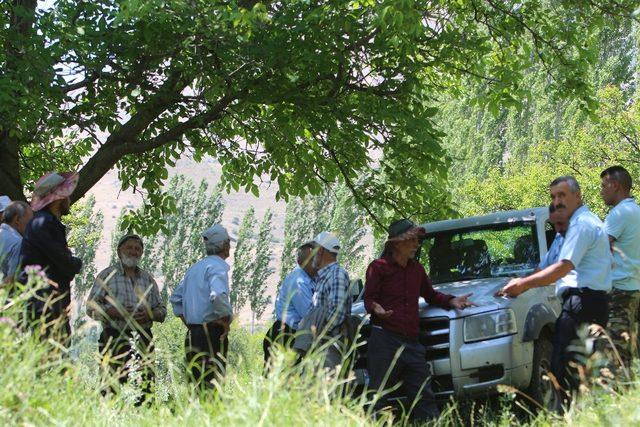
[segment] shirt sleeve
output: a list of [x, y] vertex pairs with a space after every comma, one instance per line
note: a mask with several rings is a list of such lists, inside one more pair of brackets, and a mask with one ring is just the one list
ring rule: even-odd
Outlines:
[[183, 278], [179, 285], [175, 288], [170, 298], [170, 302], [172, 306], [173, 312], [175, 316], [184, 316], [183, 305], [183, 301], [184, 287], [185, 279]]
[[105, 313], [111, 306], [106, 300], [108, 285], [106, 280], [112, 269], [107, 269], [99, 273], [94, 282], [87, 299], [86, 309], [87, 315], [95, 320], [105, 320]]
[[29, 242], [47, 256], [51, 265], [55, 265], [56, 270], [66, 279], [71, 281], [77, 273], [81, 270], [82, 262], [79, 258], [73, 256], [68, 246], [55, 235], [53, 228], [55, 225], [48, 221], [37, 222], [31, 231], [32, 236]]
[[327, 313], [327, 326], [329, 331], [338, 326], [346, 319], [346, 298], [348, 297], [347, 293], [349, 289], [350, 283], [348, 275], [345, 271], [336, 272], [336, 278], [333, 284], [328, 288], [328, 299], [331, 303], [330, 307]]
[[302, 317], [309, 311], [312, 305], [313, 294], [312, 290], [310, 286], [308, 286], [308, 282], [303, 279], [298, 279], [295, 283], [295, 287], [290, 297], [291, 299], [290, 303], [298, 314]]
[[150, 287], [149, 300], [149, 304], [151, 308], [153, 315], [153, 320], [159, 322], [164, 322], [167, 313], [166, 306], [162, 300], [157, 283], [153, 277], [149, 274]]
[[591, 245], [592, 233], [590, 229], [579, 224], [574, 224], [576, 225], [570, 226], [560, 251], [558, 259], [559, 261], [566, 260], [571, 262], [575, 268], [577, 267]]
[[381, 282], [381, 275], [377, 264], [374, 260], [368, 267], [365, 277], [364, 295], [363, 296], [365, 308], [368, 313], [373, 313], [373, 304], [374, 302], [378, 303], [380, 294]]
[[449, 301], [454, 298], [454, 296], [437, 291], [433, 288], [431, 279], [430, 279], [421, 265], [421, 281], [420, 294], [425, 300], [428, 304], [436, 306], [447, 309], [451, 308], [450, 307]]
[[624, 230], [624, 224], [625, 222], [621, 216], [620, 212], [614, 208], [606, 217], [604, 222], [606, 234], [614, 238], [614, 239], [618, 239], [622, 234]]
[[216, 318], [221, 318], [232, 315], [233, 311], [231, 306], [229, 297], [228, 280], [227, 274], [218, 272], [207, 275], [207, 280], [209, 287], [209, 299], [213, 306], [213, 311]]
[[6, 263], [7, 261], [7, 277], [14, 276], [18, 268], [20, 260], [20, 254], [21, 246], [19, 243], [15, 243], [8, 252], [6, 256], [7, 256]]

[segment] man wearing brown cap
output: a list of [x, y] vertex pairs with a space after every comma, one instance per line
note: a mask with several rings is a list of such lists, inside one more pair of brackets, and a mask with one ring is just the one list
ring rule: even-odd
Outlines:
[[[78, 183], [77, 173], [61, 173], [51, 172], [39, 179], [34, 188], [31, 205], [35, 213], [33, 219], [28, 223], [23, 238], [20, 259], [20, 265], [24, 267], [38, 265], [43, 269], [49, 281], [47, 286], [38, 290], [36, 296], [29, 301], [28, 319], [35, 327], [35, 321], [42, 321], [42, 334], [46, 337], [53, 332], [60, 333], [60, 339], [67, 339], [71, 332], [67, 312], [70, 302], [70, 283], [82, 267], [82, 260], [73, 256], [68, 246], [66, 236], [66, 228], [60, 220], [63, 215], [67, 215], [70, 210], [70, 196]], [[18, 279], [23, 283], [27, 283], [27, 274], [23, 270]]]
[[127, 381], [132, 359], [137, 359], [142, 366], [143, 394], [137, 403], [142, 403], [146, 394], [150, 392], [154, 377], [152, 362], [149, 357], [153, 351], [152, 334], [151, 329], [153, 322], [163, 322], [166, 316], [166, 308], [160, 296], [158, 287], [152, 275], [138, 266], [143, 253], [143, 241], [137, 234], [127, 234], [120, 239], [117, 246], [119, 262], [99, 273], [90, 292], [87, 303], [87, 314], [102, 323], [103, 328], [99, 341], [100, 354], [108, 358], [110, 368], [122, 385]]
[[[392, 387], [402, 380], [402, 388], [410, 402], [416, 402], [412, 415], [413, 421], [423, 421], [435, 418], [440, 414], [428, 382], [429, 374], [425, 357], [425, 348], [418, 342], [419, 328], [419, 297], [423, 297], [430, 305], [434, 305], [447, 309], [463, 309], [474, 304], [467, 300], [471, 293], [457, 298], [434, 290], [423, 266], [415, 259], [416, 253], [426, 233], [424, 228], [415, 226], [414, 222], [404, 219], [392, 223], [388, 230], [388, 237], [382, 256], [371, 263], [367, 269], [364, 299], [366, 309], [371, 315], [372, 328], [368, 344], [368, 372], [370, 380], [369, 387], [376, 392]], [[376, 404], [376, 410], [384, 407], [386, 402], [381, 398]]]

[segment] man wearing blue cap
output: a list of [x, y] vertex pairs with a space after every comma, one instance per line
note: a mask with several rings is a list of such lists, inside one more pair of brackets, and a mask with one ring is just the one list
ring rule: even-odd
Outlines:
[[225, 260], [229, 257], [232, 240], [224, 227], [216, 224], [202, 233], [206, 256], [188, 269], [182, 281], [174, 291], [170, 299], [175, 315], [181, 318], [188, 329], [185, 340], [186, 363], [190, 372], [190, 379], [202, 388], [213, 388], [213, 380], [219, 380], [224, 373], [228, 344], [227, 336], [233, 315], [229, 297], [229, 266]]

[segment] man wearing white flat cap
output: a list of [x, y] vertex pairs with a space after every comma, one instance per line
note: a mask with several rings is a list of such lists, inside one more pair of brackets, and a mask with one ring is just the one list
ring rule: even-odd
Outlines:
[[225, 260], [229, 257], [232, 239], [222, 225], [216, 224], [202, 233], [203, 240], [207, 256], [189, 268], [180, 284], [174, 291], [170, 299], [175, 315], [181, 318], [188, 328], [185, 340], [186, 363], [190, 373], [189, 378], [201, 388], [212, 388], [214, 380], [220, 380], [224, 373], [228, 344], [227, 336], [233, 315], [229, 297], [229, 266]]
[[[37, 181], [33, 192], [31, 206], [35, 213], [33, 219], [27, 224], [22, 243], [20, 261], [21, 266], [39, 265], [44, 271], [50, 283], [47, 287], [38, 291], [36, 296], [29, 303], [29, 316], [31, 321], [43, 320], [44, 336], [49, 336], [51, 332], [59, 332], [61, 340], [69, 337], [71, 330], [66, 313], [71, 301], [70, 292], [70, 283], [82, 267], [82, 261], [71, 254], [66, 237], [66, 228], [60, 220], [63, 215], [67, 215], [70, 210], [70, 196], [78, 184], [78, 175], [74, 173], [60, 173], [52, 172], [46, 174]], [[20, 281], [26, 284], [27, 280], [24, 270], [20, 275]]]
[[[351, 313], [350, 279], [346, 270], [339, 265], [337, 258], [341, 246], [337, 237], [329, 232], [323, 231], [312, 240], [317, 250], [312, 262], [313, 266], [317, 270], [316, 289], [313, 299], [313, 308], [322, 307], [326, 314], [326, 320], [325, 329], [329, 337], [336, 337], [342, 334], [341, 327]], [[334, 346], [330, 346], [325, 361], [325, 367], [335, 367], [341, 362], [341, 356]]]

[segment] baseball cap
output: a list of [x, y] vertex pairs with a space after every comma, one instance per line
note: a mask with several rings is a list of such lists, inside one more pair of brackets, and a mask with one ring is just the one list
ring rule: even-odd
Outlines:
[[0, 213], [4, 212], [4, 211], [9, 204], [10, 204], [12, 200], [7, 196], [6, 195], [2, 195], [1, 197], [0, 195]]
[[208, 242], [213, 243], [211, 244], [221, 243], [228, 240], [235, 241], [235, 239], [231, 238], [228, 233], [226, 229], [222, 225], [218, 224], [214, 224], [209, 228], [203, 232], [202, 232], [201, 236]]
[[311, 244], [316, 244], [321, 246], [330, 252], [334, 253], [338, 253], [340, 249], [340, 243], [337, 237], [333, 234], [327, 231], [322, 231], [311, 241], [306, 243]]

